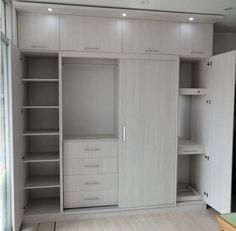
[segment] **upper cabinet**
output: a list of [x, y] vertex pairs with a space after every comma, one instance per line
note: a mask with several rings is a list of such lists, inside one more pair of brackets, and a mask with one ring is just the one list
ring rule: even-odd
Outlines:
[[75, 16], [65, 15], [60, 15], [60, 50], [80, 51], [113, 52], [121, 52], [121, 20], [112, 18], [92, 17]]
[[179, 50], [179, 23], [173, 22], [162, 21], [140, 20], [123, 20], [123, 52], [128, 53], [137, 53], [160, 54], [178, 54]]
[[18, 15], [18, 36], [19, 48], [24, 49], [30, 49], [51, 50], [59, 50], [59, 16], [52, 14], [46, 14], [30, 13], [20, 12]]
[[212, 54], [213, 32], [213, 24], [188, 23], [181, 23], [180, 26], [180, 56], [193, 57], [210, 57]]

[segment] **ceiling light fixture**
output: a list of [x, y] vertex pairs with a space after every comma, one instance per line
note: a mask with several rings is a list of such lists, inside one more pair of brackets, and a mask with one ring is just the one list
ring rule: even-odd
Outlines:
[[128, 15], [126, 13], [122, 13], [122, 16], [125, 17]]
[[194, 21], [194, 18], [193, 17], [189, 17], [189, 21]]
[[54, 10], [52, 8], [48, 8], [48, 11], [51, 12]]

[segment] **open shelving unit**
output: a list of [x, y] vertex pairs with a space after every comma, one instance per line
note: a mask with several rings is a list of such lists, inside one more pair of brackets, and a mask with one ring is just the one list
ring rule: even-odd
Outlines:
[[187, 184], [178, 184], [177, 189], [177, 202], [181, 202], [194, 201], [201, 201], [202, 199], [201, 195], [197, 192], [194, 188]]
[[59, 110], [59, 88], [58, 67], [58, 59], [57, 55], [52, 56], [50, 55], [40, 54], [42, 55], [25, 55], [23, 58], [24, 66], [24, 70], [22, 82], [23, 88], [23, 104], [22, 108], [23, 118], [23, 129], [22, 134], [24, 141], [24, 145], [25, 153], [21, 160], [25, 163], [25, 182], [24, 186], [25, 192], [25, 215], [32, 215], [52, 213], [56, 213], [60, 212], [60, 143]]

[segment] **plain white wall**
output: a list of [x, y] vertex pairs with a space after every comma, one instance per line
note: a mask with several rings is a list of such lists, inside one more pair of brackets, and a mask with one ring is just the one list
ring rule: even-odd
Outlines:
[[213, 48], [213, 54], [216, 55], [218, 54], [227, 52], [232, 50], [236, 50], [236, 33], [214, 33]]

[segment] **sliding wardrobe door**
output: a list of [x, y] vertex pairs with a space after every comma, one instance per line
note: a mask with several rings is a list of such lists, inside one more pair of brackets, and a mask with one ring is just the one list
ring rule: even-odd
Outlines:
[[178, 60], [121, 60], [120, 65], [120, 131], [122, 135], [120, 142], [120, 207], [124, 208], [131, 207], [151, 206], [175, 204], [176, 192], [176, 160], [177, 138], [177, 110], [178, 88]]

